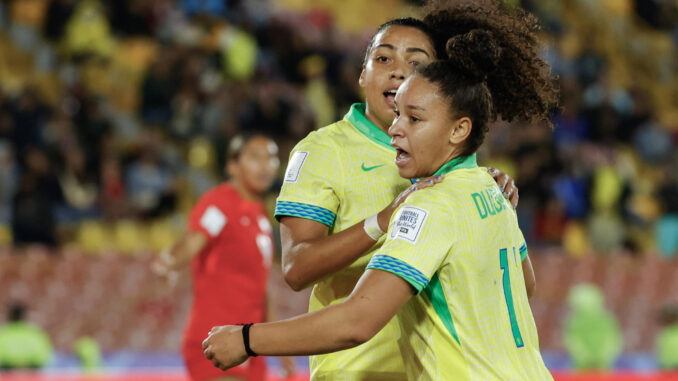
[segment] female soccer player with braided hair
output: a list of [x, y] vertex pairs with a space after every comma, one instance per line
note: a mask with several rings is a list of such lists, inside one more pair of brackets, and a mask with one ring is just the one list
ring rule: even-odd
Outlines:
[[[556, 104], [547, 72], [533, 72], [528, 60], [504, 60], [507, 47], [491, 32], [475, 29], [449, 39], [446, 45], [447, 59], [436, 61], [418, 70], [401, 85], [395, 98], [397, 116], [389, 129], [399, 175], [411, 179], [427, 176], [446, 175], [440, 184], [412, 193], [391, 218], [385, 243], [374, 255], [351, 295], [343, 302], [286, 321], [252, 325], [215, 327], [203, 344], [206, 356], [219, 367], [227, 368], [246, 360], [249, 355], [296, 355], [326, 353], [356, 346], [366, 342], [396, 315], [401, 331], [399, 342], [409, 380], [552, 380], [540, 354], [536, 328], [529, 305], [521, 262], [527, 250], [515, 213], [488, 174], [477, 167], [475, 153], [499, 110], [494, 101], [526, 93], [512, 102], [514, 116], [536, 121], [547, 121], [548, 113]], [[507, 70], [522, 78], [517, 87], [508, 86], [509, 78], [497, 73]]]

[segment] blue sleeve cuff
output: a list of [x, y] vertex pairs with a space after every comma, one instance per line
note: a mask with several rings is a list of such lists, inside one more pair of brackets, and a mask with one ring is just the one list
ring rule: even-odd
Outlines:
[[520, 247], [519, 251], [521, 259], [521, 262], [524, 261], [528, 254], [526, 243], [525, 243]]
[[298, 217], [313, 220], [324, 224], [331, 228], [334, 224], [336, 217], [335, 213], [327, 209], [313, 205], [301, 203], [285, 201], [278, 201], [275, 208], [274, 217], [280, 222], [280, 217], [287, 216]]
[[429, 283], [429, 279], [417, 269], [403, 261], [393, 257], [385, 255], [374, 255], [367, 266], [367, 269], [377, 269], [390, 272], [403, 278], [417, 290], [417, 294], [421, 292]]

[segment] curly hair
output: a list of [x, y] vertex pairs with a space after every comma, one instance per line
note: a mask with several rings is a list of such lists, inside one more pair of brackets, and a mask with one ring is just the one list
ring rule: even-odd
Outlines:
[[558, 106], [558, 90], [550, 68], [539, 54], [536, 32], [540, 29], [538, 21], [534, 16], [520, 8], [509, 8], [500, 1], [496, 0], [430, 0], [425, 7], [423, 20], [428, 26], [433, 39], [437, 57], [443, 59], [448, 56], [447, 45], [450, 38], [478, 29], [490, 32], [494, 41], [501, 48], [500, 65], [494, 70], [486, 72], [488, 85], [494, 98], [494, 111], [505, 120], [510, 121], [517, 119], [530, 121], [541, 120], [547, 121], [549, 113]]
[[535, 122], [541, 121], [552, 127], [548, 115], [558, 107], [558, 91], [549, 66], [539, 55], [536, 32], [539, 28], [535, 17], [519, 8], [509, 9], [499, 1], [493, 0], [462, 1], [458, 0], [431, 0], [425, 9], [424, 19], [432, 36], [438, 60], [419, 70], [424, 77], [439, 85], [444, 94], [450, 99], [452, 108], [457, 114], [461, 113], [471, 118], [473, 126], [465, 152], [469, 154], [475, 151], [482, 143], [490, 125], [499, 116], [509, 122], [516, 119]]

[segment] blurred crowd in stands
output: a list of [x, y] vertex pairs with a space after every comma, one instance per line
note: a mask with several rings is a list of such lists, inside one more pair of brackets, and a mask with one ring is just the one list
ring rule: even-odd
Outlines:
[[[341, 118], [351, 105], [362, 97], [357, 81], [366, 44], [380, 21], [416, 12], [417, 1], [347, 2], [289, 0], [223, 1], [181, 0], [9, 0], [0, 3], [0, 245], [38, 243], [50, 246], [74, 245], [97, 252], [110, 241], [119, 249], [159, 248], [185, 223], [183, 216], [197, 196], [223, 178], [224, 148], [236, 131], [256, 129], [270, 133], [280, 143], [282, 163], [295, 143], [311, 131]], [[531, 247], [562, 247], [569, 255], [580, 256], [589, 252], [633, 254], [655, 252], [671, 258], [678, 250], [678, 159], [675, 148], [678, 136], [678, 5], [673, 1], [515, 1], [510, 1], [533, 11], [543, 24], [544, 57], [560, 77], [563, 109], [554, 114], [554, 128], [499, 122], [492, 129], [485, 148], [479, 153], [481, 165], [498, 167], [515, 178], [520, 189], [519, 220]]]

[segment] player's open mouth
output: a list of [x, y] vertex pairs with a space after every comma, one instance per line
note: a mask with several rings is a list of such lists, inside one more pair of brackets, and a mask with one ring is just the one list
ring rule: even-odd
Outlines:
[[400, 167], [404, 166], [410, 162], [411, 158], [411, 157], [409, 153], [399, 148], [396, 148], [396, 157], [395, 162], [398, 167]]
[[397, 88], [393, 89], [391, 89], [386, 91], [383, 93], [385, 98], [386, 103], [392, 108], [395, 108], [395, 104], [394, 100], [397, 90]]

